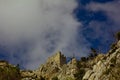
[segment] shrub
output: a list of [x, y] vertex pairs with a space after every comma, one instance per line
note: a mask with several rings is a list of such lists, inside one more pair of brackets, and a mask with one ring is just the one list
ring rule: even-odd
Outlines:
[[40, 75], [40, 80], [45, 80], [45, 78], [41, 76]]
[[111, 63], [116, 64], [116, 58], [113, 58], [109, 61], [111, 61]]
[[78, 73], [74, 74], [74, 75], [76, 79], [77, 80], [82, 80], [82, 79], [85, 74], [85, 70], [84, 69], [80, 69]]
[[0, 67], [0, 80], [21, 80], [20, 72], [19, 71], [17, 67], [7, 66], [9, 67]]
[[51, 79], [53, 80], [58, 80], [58, 77], [56, 76]]
[[90, 49], [91, 51], [89, 55], [88, 56], [89, 59], [91, 59], [95, 58], [98, 54], [97, 55], [98, 51], [97, 50], [91, 47]]
[[118, 32], [117, 32], [115, 36], [117, 40], [120, 40], [120, 31]]
[[108, 75], [109, 74], [111, 69], [106, 69], [106, 71], [102, 74]]
[[87, 61], [87, 58], [85, 57], [81, 57], [81, 61]]
[[114, 49], [116, 45], [116, 43], [112, 43], [110, 47], [112, 49]]
[[64, 80], [75, 80], [73, 78], [69, 77], [68, 77]]

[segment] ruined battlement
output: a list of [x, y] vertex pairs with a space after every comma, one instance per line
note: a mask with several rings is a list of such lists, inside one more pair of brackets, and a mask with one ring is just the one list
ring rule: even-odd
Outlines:
[[62, 65], [66, 64], [66, 58], [59, 50], [56, 54], [48, 58], [47, 63], [51, 62], [55, 62], [58, 66], [62, 66]]

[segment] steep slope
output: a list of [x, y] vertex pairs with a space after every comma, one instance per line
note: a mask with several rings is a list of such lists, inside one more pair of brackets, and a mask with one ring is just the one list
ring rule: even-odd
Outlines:
[[120, 70], [120, 41], [118, 41], [118, 43], [114, 45], [110, 51], [105, 55], [99, 59], [99, 60], [93, 67], [93, 68], [87, 71], [83, 78], [83, 80], [119, 80], [120, 78], [120, 72], [119, 74]]

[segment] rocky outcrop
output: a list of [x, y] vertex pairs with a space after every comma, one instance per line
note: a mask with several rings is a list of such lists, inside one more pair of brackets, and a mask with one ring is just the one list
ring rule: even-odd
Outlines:
[[9, 65], [7, 61], [1, 60], [0, 61], [0, 67], [4, 67], [3, 68]]
[[[73, 57], [70, 61], [66, 63], [66, 58], [60, 51], [58, 52], [54, 55], [48, 58], [49, 59], [36, 70], [20, 70], [18, 66], [14, 66], [5, 61], [1, 60], [0, 63], [0, 80], [119, 80], [120, 78], [120, 45], [120, 41], [118, 41], [118, 42], [114, 44], [107, 54], [98, 54], [98, 55], [91, 58], [92, 57], [84, 57], [80, 59], [82, 60], [75, 60], [77, 59]], [[4, 78], [6, 77], [10, 79], [8, 79]]]
[[77, 63], [78, 61], [74, 58], [68, 63], [66, 63], [66, 58], [61, 52], [57, 52], [56, 54], [48, 58], [48, 59], [45, 64], [42, 64], [37, 70], [31, 71], [27, 70], [25, 71], [21, 71], [22, 80], [43, 80], [41, 79], [46, 80], [54, 80], [54, 78], [56, 78], [55, 80], [57, 79], [58, 80], [68, 80], [72, 79], [70, 80], [75, 80], [75, 78], [74, 74], [76, 74], [78, 72], [79, 68], [77, 67]]
[[113, 47], [114, 48], [110, 50], [106, 55], [102, 56], [99, 60], [93, 67], [93, 69], [88, 70], [85, 75], [84, 74], [83, 80], [119, 80], [120, 78], [120, 72], [119, 74], [120, 70], [120, 41]]
[[77, 71], [78, 67], [77, 69], [77, 60], [75, 58], [73, 59], [68, 63], [66, 63], [66, 58], [61, 52], [57, 52], [56, 54], [48, 58], [47, 62], [45, 64], [41, 65], [42, 66], [38, 69], [34, 71], [37, 76], [41, 76], [40, 75], [46, 79], [46, 80], [50, 80], [55, 77], [56, 77], [60, 80], [66, 80], [66, 78], [69, 78], [74, 79], [74, 75]]
[[58, 79], [61, 80], [67, 80], [68, 79], [69, 80], [70, 77], [71, 80], [75, 80], [75, 78], [74, 74], [76, 74], [78, 72], [77, 61], [74, 57], [69, 63], [64, 65], [61, 70], [59, 74], [58, 75]]
[[50, 80], [54, 77], [58, 77], [58, 76], [62, 71], [63, 64], [64, 65], [66, 65], [66, 58], [60, 51], [58, 52], [54, 55], [48, 58], [48, 59], [45, 64], [42, 64], [38, 69], [33, 71], [29, 70], [21, 70], [21, 74], [22, 80]]
[[92, 58], [85, 58], [85, 57], [80, 60], [81, 61], [74, 59], [76, 58], [72, 58], [70, 62], [66, 63], [66, 57], [60, 52], [58, 52], [54, 55], [48, 58], [47, 62], [44, 64], [38, 69], [34, 71], [30, 72], [25, 72], [21, 73], [23, 78], [24, 75], [24, 79], [22, 80], [38, 80], [36, 79], [43, 80], [119, 80], [120, 76], [120, 45], [120, 41], [117, 42], [119, 43], [117, 43], [111, 48], [107, 54], [99, 54], [96, 56]]

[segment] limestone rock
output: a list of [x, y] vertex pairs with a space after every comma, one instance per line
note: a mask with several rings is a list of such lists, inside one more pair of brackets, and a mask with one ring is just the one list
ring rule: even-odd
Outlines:
[[84, 74], [83, 80], [86, 80], [90, 78], [90, 77], [93, 73], [93, 71], [92, 70], [88, 70], [85, 75]]
[[[86, 72], [86, 73], [83, 78], [83, 80], [87, 80], [85, 79], [90, 80], [119, 80], [120, 76], [119, 72], [120, 70], [120, 47], [118, 47], [114, 50], [114, 53], [113, 50], [111, 54], [111, 52], [108, 53], [94, 65], [92, 70]], [[117, 46], [119, 46], [120, 44], [120, 40], [117, 44]]]
[[8, 62], [3, 60], [0, 60], [0, 66], [3, 66], [4, 67], [8, 65]]

